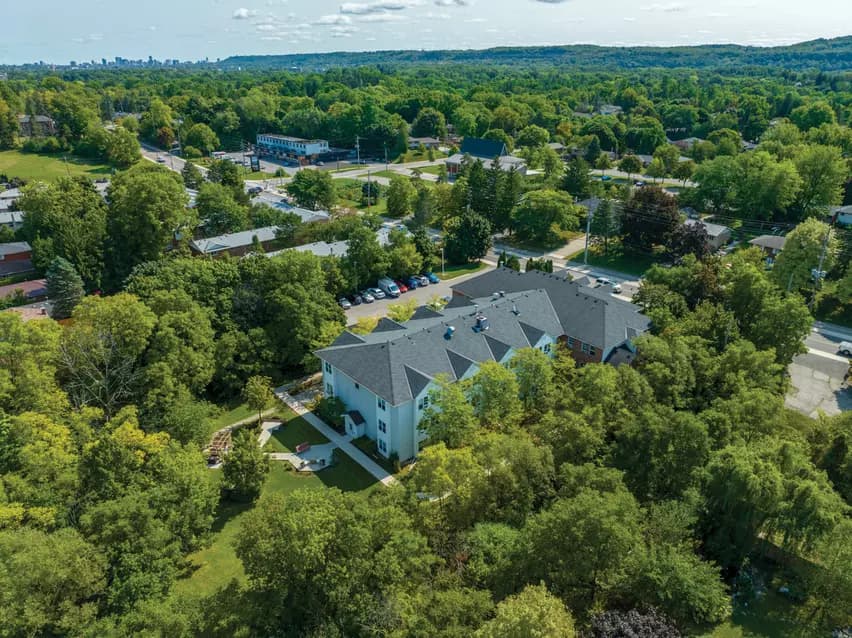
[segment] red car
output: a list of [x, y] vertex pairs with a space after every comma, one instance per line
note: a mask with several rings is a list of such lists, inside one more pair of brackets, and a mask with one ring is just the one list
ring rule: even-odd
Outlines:
[[396, 280], [395, 282], [396, 284], [399, 289], [400, 293], [405, 293], [409, 291], [409, 288], [400, 280]]

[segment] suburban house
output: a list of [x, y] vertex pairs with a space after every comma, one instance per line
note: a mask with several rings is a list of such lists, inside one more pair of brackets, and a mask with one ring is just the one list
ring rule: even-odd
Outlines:
[[0, 300], [19, 294], [23, 295], [30, 303], [45, 299], [47, 296], [47, 285], [45, 279], [39, 279], [0, 286]]
[[190, 249], [197, 254], [212, 257], [218, 257], [228, 254], [232, 256], [242, 256], [252, 251], [255, 236], [265, 251], [271, 247], [276, 238], [278, 226], [270, 226], [244, 231], [190, 241]]
[[347, 409], [344, 420], [347, 433], [355, 437], [366, 436], [375, 441], [380, 454], [387, 457], [395, 454], [404, 461], [417, 455], [425, 435], [417, 427], [429, 405], [429, 393], [440, 375], [454, 382], [472, 377], [484, 361], [509, 362], [518, 350], [531, 347], [553, 355], [557, 342], [565, 342], [579, 362], [604, 361], [615, 363], [630, 362], [636, 351], [631, 340], [648, 329], [649, 321], [636, 306], [600, 290], [583, 288], [560, 274], [523, 273], [501, 268], [454, 286], [454, 296], [443, 310], [437, 311], [425, 306], [417, 309], [410, 320], [401, 324], [386, 318], [380, 320], [373, 332], [364, 336], [345, 331], [330, 346], [314, 352], [321, 362], [325, 395], [341, 398]]
[[427, 149], [437, 149], [440, 144], [440, 139], [433, 137], [410, 137], [408, 141], [408, 148], [411, 150], [418, 149], [421, 145]]
[[9, 243], [0, 243], [0, 276], [29, 272], [33, 270], [31, 246], [26, 242], [11, 242]]
[[852, 225], [852, 205], [846, 205], [844, 206], [835, 206], [830, 208], [830, 222], [836, 223], [842, 226], [848, 226]]
[[[309, 252], [318, 257], [345, 257], [348, 251], [348, 241], [342, 240], [333, 242], [319, 241], [301, 245], [281, 250], [265, 253], [269, 257], [274, 257], [288, 250], [292, 250], [302, 252]], [[376, 238], [381, 246], [385, 246], [390, 242], [389, 238], [390, 232], [393, 228], [392, 224], [386, 223], [376, 231]]]
[[477, 138], [465, 137], [459, 152], [446, 159], [447, 174], [451, 179], [458, 174], [467, 156], [481, 160], [486, 169], [493, 168], [495, 160], [499, 163], [499, 167], [503, 170], [508, 171], [513, 168], [521, 173], [526, 174], [527, 167], [524, 159], [509, 154], [504, 143], [499, 141]]
[[784, 236], [776, 235], [761, 235], [749, 241], [750, 244], [761, 248], [768, 257], [773, 257], [782, 251], [786, 242], [786, 238]]
[[731, 241], [732, 237], [732, 230], [726, 226], [717, 224], [709, 223], [699, 219], [693, 219], [692, 218], [684, 220], [684, 225], [689, 226], [702, 226], [708, 234], [709, 243], [713, 248], [717, 250]]
[[32, 116], [23, 114], [18, 116], [19, 134], [23, 137], [39, 137], [55, 135], [56, 131], [55, 122], [52, 118], [44, 115], [38, 115]]
[[0, 227], [5, 227], [15, 231], [22, 227], [23, 223], [23, 213], [19, 211], [12, 211], [0, 209]]

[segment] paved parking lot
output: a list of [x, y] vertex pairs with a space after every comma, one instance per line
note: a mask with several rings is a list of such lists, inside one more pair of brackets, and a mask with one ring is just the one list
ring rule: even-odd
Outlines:
[[791, 386], [786, 398], [786, 405], [811, 417], [816, 417], [820, 411], [831, 416], [852, 408], [852, 392], [844, 385], [844, 378], [849, 367], [849, 360], [837, 353], [837, 344], [845, 336], [819, 326], [804, 340], [809, 352], [796, 357], [789, 368]]
[[[418, 306], [426, 304], [436, 296], [440, 297], [452, 295], [451, 286], [488, 271], [486, 267], [474, 273], [465, 275], [446, 281], [413, 290], [403, 294], [397, 299], [388, 298], [377, 300], [373, 303], [354, 306], [346, 312], [347, 325], [354, 325], [359, 318], [372, 316], [381, 317], [386, 315], [390, 304], [410, 301], [412, 299], [416, 300]], [[440, 270], [434, 271], [440, 278]]]

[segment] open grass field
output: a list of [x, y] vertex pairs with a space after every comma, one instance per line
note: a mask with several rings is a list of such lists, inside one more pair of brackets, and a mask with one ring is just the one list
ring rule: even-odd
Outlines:
[[110, 175], [112, 170], [109, 166], [69, 155], [44, 155], [11, 151], [1, 151], [0, 156], [0, 174], [4, 174], [10, 178], [17, 177], [27, 180], [40, 180], [51, 181], [63, 176], [87, 175], [93, 179]]
[[451, 266], [446, 266], [443, 272], [441, 272], [440, 267], [436, 267], [433, 272], [443, 280], [450, 280], [465, 275], [474, 273], [484, 268], [485, 264], [482, 262], [475, 262], [475, 263]]
[[[640, 276], [657, 261], [650, 255], [625, 251], [619, 247], [611, 247], [608, 254], [604, 254], [601, 246], [589, 250], [588, 265], [612, 270], [636, 276]], [[583, 251], [579, 251], [566, 257], [567, 260], [582, 263], [583, 259]]]
[[[273, 461], [260, 498], [255, 505], [222, 501], [213, 524], [211, 545], [188, 556], [189, 567], [187, 575], [176, 583], [174, 590], [175, 595], [208, 595], [227, 585], [234, 579], [241, 583], [246, 579], [242, 565], [235, 552], [234, 543], [239, 533], [242, 520], [253, 507], [262, 507], [264, 497], [273, 494], [289, 494], [298, 489], [324, 489], [332, 487], [345, 491], [360, 492], [372, 489], [379, 485], [375, 479], [349, 457], [340, 452], [337, 464], [316, 474], [297, 474], [288, 463]], [[273, 436], [264, 448], [267, 452], [290, 451], [299, 443], [306, 441], [317, 444], [327, 442], [326, 438], [306, 422], [283, 405], [276, 411], [286, 422]], [[218, 484], [221, 480], [221, 470], [210, 470], [210, 480]]]
[[435, 175], [439, 175], [441, 172], [442, 166], [434, 165], [432, 166], [426, 166], [419, 169], [422, 173], [427, 173]]

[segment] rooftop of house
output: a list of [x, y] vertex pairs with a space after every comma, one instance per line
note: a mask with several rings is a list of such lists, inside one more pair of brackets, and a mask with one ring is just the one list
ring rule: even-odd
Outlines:
[[[472, 304], [436, 312], [424, 307], [406, 323], [397, 323], [389, 319], [381, 320], [371, 334], [360, 336], [346, 331], [327, 348], [317, 351], [317, 356], [392, 404], [397, 405], [413, 399], [438, 375], [445, 375], [451, 380], [461, 379], [473, 365], [487, 361], [501, 361], [509, 351], [535, 345], [543, 335], [560, 336], [561, 327], [548, 295], [543, 290], [531, 290], [502, 297], [478, 299]], [[480, 318], [485, 318], [488, 327], [483, 327]]]
[[[526, 162], [523, 158], [507, 155], [496, 157], [501, 169], [508, 171], [513, 167], [518, 168], [525, 166]], [[446, 164], [462, 164], [466, 156], [460, 152], [451, 156], [446, 159]], [[483, 165], [487, 169], [492, 168], [496, 158], [475, 158], [481, 160]]]
[[3, 208], [2, 204], [0, 204], [0, 225], [7, 226], [15, 226], [23, 223], [23, 213], [19, 211], [9, 211]]
[[0, 299], [13, 295], [19, 289], [27, 298], [36, 298], [45, 296], [47, 292], [45, 279], [38, 279], [36, 280], [26, 281], [8, 285], [0, 286]]
[[492, 159], [495, 157], [508, 155], [508, 151], [504, 142], [480, 138], [466, 137], [463, 140], [460, 151], [461, 156], [467, 154], [484, 159]]
[[730, 228], [726, 226], [707, 222], [699, 219], [687, 219], [683, 223], [688, 226], [700, 225], [704, 227], [708, 235], [712, 238], [718, 237], [727, 232], [730, 232]]
[[435, 137], [430, 137], [409, 137], [409, 143], [436, 144], [440, 142], [440, 139]]
[[22, 123], [29, 123], [34, 116], [35, 122], [45, 123], [49, 123], [53, 122], [52, 118], [44, 115], [39, 115], [31, 116], [26, 114], [18, 115], [18, 121]]
[[779, 250], [783, 249], [786, 242], [786, 237], [778, 235], [761, 235], [749, 241], [749, 244], [763, 248], [767, 248], [775, 250]]
[[472, 299], [485, 297], [499, 291], [512, 293], [533, 289], [543, 289], [548, 293], [564, 330], [560, 333], [606, 351], [649, 329], [650, 322], [638, 306], [613, 296], [607, 288], [589, 288], [571, 280], [566, 271], [551, 273], [532, 271], [523, 273], [507, 268], [498, 268], [453, 286], [453, 291]]
[[31, 246], [26, 242], [9, 242], [7, 243], [0, 243], [0, 257], [4, 257], [12, 255], [16, 255], [31, 252]]
[[14, 200], [20, 197], [22, 193], [21, 192], [20, 188], [11, 188], [6, 190], [0, 191], [0, 200]]
[[190, 242], [191, 246], [198, 252], [204, 254], [214, 254], [233, 249], [240, 248], [252, 245], [255, 236], [261, 243], [275, 240], [278, 226], [270, 226], [250, 230], [233, 233], [202, 239], [194, 240]]

